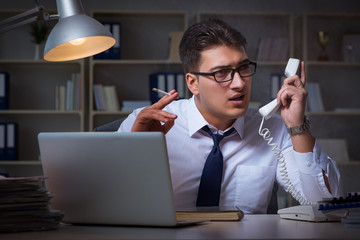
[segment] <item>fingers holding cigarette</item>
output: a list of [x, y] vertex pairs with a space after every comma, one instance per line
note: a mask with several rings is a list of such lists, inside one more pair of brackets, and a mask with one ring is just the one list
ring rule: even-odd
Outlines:
[[170, 92], [166, 92], [162, 90], [155, 88], [153, 88], [153, 91], [158, 92], [165, 95], [160, 99], [160, 100], [152, 105], [154, 108], [158, 109], [162, 109], [166, 106], [173, 101], [177, 99], [179, 99], [179, 95], [177, 91], [176, 93], [176, 90], [171, 90]]
[[179, 94], [174, 90], [167, 92], [163, 91], [159, 89], [153, 89], [153, 91], [158, 92], [165, 95], [159, 101], [150, 106], [143, 109], [138, 115], [135, 121], [133, 126], [132, 131], [136, 132], [137, 131], [160, 131], [164, 133], [168, 132], [174, 124], [174, 122], [177, 117], [177, 115], [163, 110], [164, 106], [165, 107], [173, 101], [179, 98]]
[[165, 95], [171, 96], [171, 94], [162, 90], [156, 88], [152, 88], [152, 92], [153, 91], [164, 94]]
[[[170, 91], [170, 92], [166, 92], [162, 90], [155, 88], [154, 88], [151, 90], [159, 93], [160, 93], [164, 95], [171, 96], [172, 95], [171, 92], [173, 92], [175, 93], [175, 90]], [[177, 99], [179, 98], [178, 96]]]

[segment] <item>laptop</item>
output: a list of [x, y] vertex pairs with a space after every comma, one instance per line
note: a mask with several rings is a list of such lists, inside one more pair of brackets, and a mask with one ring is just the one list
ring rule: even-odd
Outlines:
[[51, 208], [61, 210], [64, 214], [63, 222], [75, 224], [100, 224], [123, 225], [154, 226], [175, 226], [196, 223], [200, 221], [177, 221], [173, 198], [171, 179], [165, 138], [163, 133], [157, 132], [115, 133], [106, 132], [60, 132], [56, 133], [39, 133], [38, 138], [41, 157], [47, 190], [55, 196], [51, 201]]

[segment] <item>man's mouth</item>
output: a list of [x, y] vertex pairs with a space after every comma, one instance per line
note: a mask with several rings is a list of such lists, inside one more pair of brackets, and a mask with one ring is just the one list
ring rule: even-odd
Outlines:
[[239, 94], [235, 96], [234, 96], [228, 100], [232, 101], [240, 101], [244, 100], [245, 94]]

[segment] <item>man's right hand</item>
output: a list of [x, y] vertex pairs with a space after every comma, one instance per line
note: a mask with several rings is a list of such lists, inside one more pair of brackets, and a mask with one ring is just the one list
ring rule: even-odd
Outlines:
[[154, 131], [159, 131], [165, 134], [171, 129], [177, 116], [176, 114], [169, 113], [161, 110], [166, 106], [173, 101], [178, 98], [179, 94], [174, 90], [169, 92], [171, 96], [166, 95], [157, 102], [150, 106], [143, 109], [138, 115], [135, 121], [131, 131], [133, 132]]

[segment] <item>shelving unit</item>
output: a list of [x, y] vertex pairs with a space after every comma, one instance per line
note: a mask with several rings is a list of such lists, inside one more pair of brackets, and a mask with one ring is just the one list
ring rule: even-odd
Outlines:
[[184, 31], [187, 27], [187, 12], [159, 11], [152, 12], [134, 11], [97, 11], [92, 13], [92, 16], [100, 22], [115, 22], [120, 23], [121, 29], [120, 39], [121, 59], [115, 60], [114, 59], [108, 60], [103, 59], [99, 60], [93, 59], [90, 60], [89, 108], [89, 130], [101, 125], [126, 116], [131, 112], [114, 111], [116, 112], [101, 111], [97, 111], [95, 107], [93, 89], [94, 84], [115, 85], [120, 105], [123, 100], [150, 100], [149, 75], [158, 72], [182, 72], [182, 67], [180, 62], [168, 60], [169, 52], [170, 34], [174, 31]]
[[[43, 132], [84, 131], [84, 112], [83, 108], [79, 110], [65, 111], [55, 110], [55, 85], [66, 85], [66, 81], [70, 79], [73, 73], [79, 73], [84, 77], [84, 65], [83, 61], [78, 61], [58, 63], [54, 63], [37, 60], [12, 60], [2, 59], [0, 62], [0, 70], [9, 73], [9, 109], [4, 110], [0, 110], [0, 122], [16, 122], [18, 125], [18, 133], [17, 137], [18, 143], [17, 149], [18, 153], [18, 161], [0, 161], [0, 172], [4, 173], [6, 172], [11, 176], [37, 175], [42, 173], [41, 164], [39, 160], [39, 150], [37, 138], [38, 133]], [[84, 103], [84, 95], [82, 92], [82, 103]], [[85, 81], [81, 80], [83, 86]]]
[[[10, 176], [22, 176], [41, 175], [42, 171], [37, 138], [38, 133], [43, 132], [84, 131], [84, 106], [79, 110], [65, 111], [55, 110], [55, 85], [66, 85], [66, 81], [70, 79], [73, 73], [78, 73], [84, 77], [84, 60], [57, 63], [34, 59], [35, 53], [35, 44], [31, 42], [30, 25], [23, 25], [0, 35], [0, 71], [9, 73], [9, 108], [4, 110], [0, 110], [0, 122], [15, 122], [18, 124], [17, 143], [18, 160], [14, 161], [0, 160], [0, 173], [6, 173]], [[26, 11], [27, 9], [18, 9], [14, 10], [0, 10], [0, 20], [5, 19]], [[55, 25], [56, 20], [45, 23], [51, 28]], [[84, 89], [82, 89], [81, 98], [82, 104], [85, 104]], [[21, 44], [17, 44], [16, 39], [21, 39]], [[44, 43], [40, 45], [40, 49], [44, 49]], [[81, 84], [84, 87], [84, 81], [82, 77]]]
[[355, 33], [360, 34], [360, 28], [359, 24], [360, 20], [360, 17], [358, 13], [305, 13], [302, 18], [303, 34], [303, 57], [308, 61], [318, 61], [318, 56], [321, 49], [318, 40], [318, 32], [321, 31], [328, 32], [330, 39], [326, 47], [326, 51], [328, 54], [330, 62], [343, 62], [343, 46], [342, 37], [344, 34]]
[[[358, 137], [360, 133], [360, 101], [354, 101], [354, 96], [358, 95], [358, 89], [360, 89], [360, 61], [348, 61], [344, 56], [342, 37], [346, 34], [352, 33], [360, 33], [360, 15], [351, 13], [305, 13], [302, 18], [302, 22], [303, 50], [302, 54], [304, 58], [307, 77], [308, 82], [312, 82], [319, 83], [324, 106], [324, 112], [308, 112], [313, 124], [313, 133], [318, 138], [341, 138], [346, 139], [350, 158], [352, 161], [360, 159], [360, 151], [358, 147], [360, 142]], [[318, 41], [318, 31], [323, 31], [329, 34], [329, 41], [325, 48], [325, 50], [329, 58], [329, 61], [319, 61], [318, 57], [321, 51], [321, 47]]]

